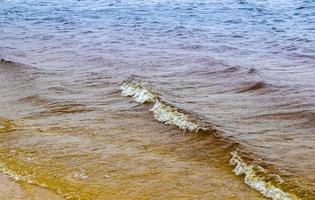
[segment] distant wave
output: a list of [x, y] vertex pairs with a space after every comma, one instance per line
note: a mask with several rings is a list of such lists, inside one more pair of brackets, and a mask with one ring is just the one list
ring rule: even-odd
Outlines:
[[248, 70], [248, 74], [260, 74], [261, 72], [255, 68], [251, 68]]
[[[134, 83], [130, 81], [127, 81], [122, 84], [120, 88], [123, 96], [127, 96], [132, 97], [136, 102], [153, 104], [153, 107], [149, 110], [152, 111], [154, 116], [157, 120], [166, 124], [172, 125], [176, 126], [181, 129], [190, 132], [216, 132], [211, 128], [209, 128], [198, 123], [198, 120], [193, 118], [181, 111], [177, 108], [162, 101], [159, 96], [154, 93], [143, 84], [139, 83]], [[231, 155], [230, 164], [235, 166], [234, 171], [236, 175], [244, 175], [244, 181], [247, 185], [256, 190], [260, 192], [264, 196], [274, 200], [295, 200], [300, 199], [295, 195], [285, 191], [281, 186], [284, 181], [279, 175], [271, 174], [261, 166], [255, 164], [251, 164], [245, 161], [237, 150], [231, 150]]]
[[245, 87], [239, 90], [238, 92], [240, 93], [247, 92], [251, 92], [259, 90], [269, 88], [267, 87], [271, 86], [266, 83], [261, 81], [258, 82], [246, 83]]

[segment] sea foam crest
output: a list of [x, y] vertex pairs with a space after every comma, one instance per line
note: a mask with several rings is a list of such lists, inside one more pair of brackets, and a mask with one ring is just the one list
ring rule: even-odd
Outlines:
[[[230, 163], [235, 166], [234, 171], [237, 176], [243, 174], [245, 175], [244, 180], [244, 182], [252, 188], [258, 191], [266, 197], [270, 198], [274, 200], [298, 200], [298, 198], [290, 194], [285, 192], [279, 188], [278, 188], [273, 184], [269, 182], [265, 182], [262, 177], [261, 177], [257, 175], [257, 171], [255, 169], [259, 168], [261, 172], [262, 170], [263, 172], [263, 168], [256, 166], [247, 164], [236, 151], [232, 151], [234, 152], [231, 152], [232, 158], [230, 159]], [[280, 176], [279, 179], [281, 179]]]
[[123, 97], [124, 96], [132, 96], [135, 100], [137, 102], [142, 103], [146, 103], [155, 102], [155, 96], [150, 92], [139, 84], [133, 84], [123, 83], [121, 87]]
[[149, 109], [153, 112], [154, 116], [157, 120], [166, 124], [174, 125], [179, 127], [179, 128], [184, 130], [188, 130], [192, 132], [196, 132], [205, 128], [200, 127], [197, 123], [193, 122], [184, 114], [179, 112], [174, 108], [170, 106], [166, 105], [161, 102], [157, 100], [154, 105], [152, 109]]
[[153, 112], [155, 119], [166, 124], [173, 125], [174, 125], [180, 128], [180, 129], [187, 130], [192, 132], [196, 132], [202, 129], [202, 130], [206, 130], [206, 128], [202, 127], [198, 124], [189, 119], [189, 117], [183, 113], [182, 113], [175, 108], [160, 101], [158, 97], [151, 93], [150, 91], [140, 84], [127, 83], [123, 83], [121, 87], [123, 97], [124, 96], [130, 96], [134, 98], [136, 102], [143, 103], [154, 103], [153, 107], [149, 110]]

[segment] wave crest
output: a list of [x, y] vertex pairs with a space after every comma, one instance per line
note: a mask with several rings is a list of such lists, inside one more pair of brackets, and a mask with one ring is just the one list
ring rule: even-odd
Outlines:
[[189, 118], [190, 117], [181, 112], [176, 108], [161, 101], [158, 96], [155, 95], [146, 88], [140, 84], [128, 83], [123, 83], [121, 87], [123, 97], [124, 96], [129, 96], [133, 97], [136, 102], [143, 103], [154, 103], [153, 107], [149, 110], [153, 112], [155, 119], [166, 124], [173, 125], [178, 127], [183, 130], [187, 130], [193, 132], [197, 132], [201, 130], [205, 131], [209, 129], [203, 127], [193, 120]]
[[[234, 171], [237, 176], [244, 174], [245, 175], [244, 180], [245, 183], [252, 188], [258, 191], [266, 197], [270, 198], [274, 200], [294, 200], [299, 199], [294, 196], [290, 194], [285, 192], [274, 184], [273, 182], [278, 182], [282, 183], [283, 181], [280, 176], [276, 175], [270, 176], [272, 175], [267, 175], [264, 169], [258, 165], [251, 165], [246, 163], [241, 157], [238, 153], [237, 151], [232, 151], [234, 152], [231, 152], [232, 157], [230, 160], [230, 164], [234, 165], [235, 167]], [[266, 177], [273, 180], [273, 181], [265, 181]], [[264, 174], [261, 177], [260, 174]]]
[[153, 112], [154, 116], [157, 120], [166, 124], [174, 125], [178, 127], [183, 130], [188, 130], [192, 132], [197, 132], [200, 130], [207, 130], [203, 127], [202, 127], [197, 123], [190, 120], [185, 114], [178, 112], [176, 108], [166, 105], [161, 102], [157, 100], [154, 105], [152, 109], [149, 109]]
[[136, 102], [143, 103], [151, 103], [155, 102], [155, 96], [150, 92], [139, 84], [135, 84], [123, 83], [121, 87], [123, 97], [124, 96], [132, 96], [135, 100]]
[[247, 83], [245, 83], [245, 87], [238, 91], [239, 93], [248, 92], [252, 92], [264, 89], [271, 87], [272, 86], [264, 82], [260, 81], [259, 82]]

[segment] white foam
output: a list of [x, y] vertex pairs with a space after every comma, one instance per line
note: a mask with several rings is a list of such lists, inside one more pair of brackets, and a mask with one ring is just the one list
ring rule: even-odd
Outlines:
[[146, 103], [155, 102], [155, 96], [146, 89], [141, 86], [142, 85], [136, 84], [132, 84], [124, 83], [121, 87], [123, 97], [124, 96], [132, 96], [135, 100], [137, 102], [142, 103]]
[[[235, 166], [234, 173], [238, 176], [242, 174], [246, 175], [244, 176], [244, 182], [252, 188], [258, 191], [263, 195], [274, 200], [295, 200], [300, 199], [290, 194], [283, 191], [282, 189], [278, 188], [271, 183], [267, 182], [264, 181], [262, 177], [257, 176], [257, 171], [254, 169], [259, 169], [260, 171], [264, 171], [264, 169], [259, 166], [250, 165], [244, 162], [242, 158], [238, 154], [236, 151], [232, 151], [234, 152], [231, 152], [232, 158], [230, 159], [230, 163]], [[278, 179], [282, 180], [279, 176]]]
[[184, 114], [180, 112], [175, 108], [171, 106], [167, 105], [162, 102], [153, 94], [147, 89], [139, 84], [125, 83], [121, 86], [122, 94], [124, 96], [130, 96], [134, 98], [136, 102], [143, 103], [154, 103], [153, 107], [149, 110], [153, 112], [155, 119], [166, 124], [173, 125], [177, 126], [178, 127], [183, 130], [187, 130], [192, 132], [196, 132], [199, 130], [207, 130], [199, 125], [191, 120]]
[[177, 110], [170, 106], [164, 104], [157, 100], [154, 105], [152, 109], [150, 109], [153, 113], [155, 118], [159, 121], [165, 123], [165, 124], [174, 125], [180, 128], [180, 129], [187, 130], [192, 132], [196, 132], [201, 129], [204, 129], [197, 124], [198, 123], [193, 122], [184, 114], [177, 111]]

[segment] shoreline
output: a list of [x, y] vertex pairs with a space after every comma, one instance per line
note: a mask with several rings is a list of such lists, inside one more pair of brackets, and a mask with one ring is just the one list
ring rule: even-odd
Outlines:
[[40, 200], [44, 199], [55, 200], [65, 200], [62, 197], [54, 192], [42, 187], [29, 184], [22, 182], [17, 182], [15, 181], [7, 175], [2, 172], [0, 172], [0, 200]]

